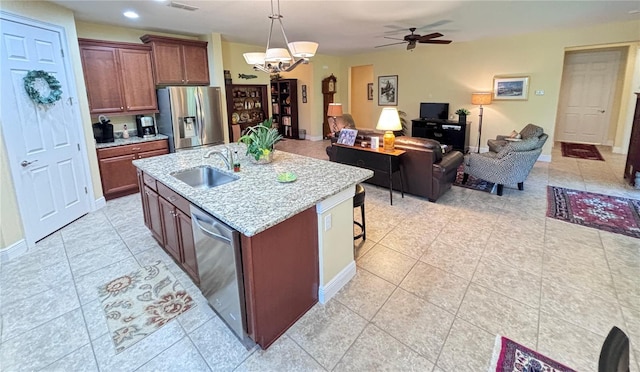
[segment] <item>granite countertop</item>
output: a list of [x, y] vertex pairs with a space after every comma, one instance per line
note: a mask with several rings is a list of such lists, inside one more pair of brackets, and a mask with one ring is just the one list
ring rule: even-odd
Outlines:
[[115, 138], [114, 142], [100, 143], [96, 143], [96, 149], [106, 148], [127, 145], [145, 142], [161, 140], [169, 138], [168, 136], [161, 134], [157, 134], [155, 137], [143, 138], [136, 136], [131, 135], [128, 139], [120, 138]]
[[[253, 236], [315, 205], [321, 201], [373, 176], [373, 171], [365, 169], [279, 151], [274, 152], [272, 164], [253, 164], [245, 154], [246, 148], [244, 144], [235, 143], [225, 146], [233, 150], [237, 149], [241, 165], [241, 171], [236, 173], [227, 169], [222, 159], [216, 154], [207, 159], [202, 156], [211, 149], [224, 149], [223, 145], [203, 149], [185, 150], [176, 153], [132, 161], [134, 165], [187, 199], [193, 204], [247, 236]], [[195, 189], [170, 175], [175, 172], [204, 165], [210, 165], [223, 171], [240, 177], [238, 180], [206, 190]], [[284, 172], [293, 172], [298, 178], [295, 182], [281, 183], [277, 181], [277, 175]]]

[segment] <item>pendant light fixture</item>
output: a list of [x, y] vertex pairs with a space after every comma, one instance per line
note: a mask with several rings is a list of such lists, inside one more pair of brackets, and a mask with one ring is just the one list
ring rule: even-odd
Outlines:
[[[280, 13], [280, 7], [279, 0], [277, 0], [277, 12], [274, 11], [274, 0], [271, 0], [271, 14], [267, 17], [271, 20], [269, 34], [265, 53], [259, 52], [243, 53], [246, 63], [253, 65], [254, 70], [261, 71], [272, 74], [282, 72], [287, 72], [291, 71], [300, 64], [304, 64], [308, 63], [310, 57], [314, 56], [318, 47], [318, 43], [307, 41], [289, 42], [285, 32], [282, 20], [283, 16]], [[279, 22], [280, 28], [287, 48], [272, 48], [271, 43], [272, 33], [275, 19]]]

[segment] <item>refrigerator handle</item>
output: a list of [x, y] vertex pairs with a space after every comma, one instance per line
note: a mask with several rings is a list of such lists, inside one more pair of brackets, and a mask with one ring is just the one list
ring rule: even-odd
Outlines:
[[195, 93], [196, 115], [196, 121], [198, 129], [198, 136], [200, 140], [200, 145], [202, 145], [204, 141], [203, 134], [204, 136], [204, 121], [202, 103], [202, 93], [201, 89], [196, 89]]

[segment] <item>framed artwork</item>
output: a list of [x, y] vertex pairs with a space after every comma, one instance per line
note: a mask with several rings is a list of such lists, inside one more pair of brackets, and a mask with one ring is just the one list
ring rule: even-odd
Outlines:
[[302, 101], [303, 103], [307, 103], [307, 85], [302, 85], [301, 92], [302, 90]]
[[367, 99], [369, 100], [373, 100], [373, 91], [374, 93], [373, 87], [373, 83], [368, 83], [367, 86]]
[[354, 129], [341, 129], [339, 137], [337, 143], [352, 146], [354, 145], [358, 131]]
[[493, 93], [493, 100], [528, 100], [529, 76], [494, 76]]
[[398, 102], [397, 94], [398, 86], [398, 75], [392, 75], [388, 76], [378, 76], [378, 106], [397, 106]]

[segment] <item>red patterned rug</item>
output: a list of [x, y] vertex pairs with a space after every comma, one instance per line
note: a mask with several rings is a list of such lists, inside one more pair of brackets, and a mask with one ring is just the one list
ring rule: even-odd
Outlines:
[[552, 186], [548, 186], [547, 191], [548, 205], [547, 216], [568, 222], [633, 237], [640, 238], [640, 200], [631, 199], [575, 190]]
[[524, 371], [539, 372], [576, 372], [576, 371], [557, 362], [543, 355], [521, 345], [507, 338], [497, 335], [495, 344], [491, 364], [489, 371], [504, 372]]
[[466, 183], [463, 184], [462, 182], [464, 171], [464, 163], [458, 167], [457, 172], [456, 178], [453, 185], [470, 189], [486, 192], [491, 192], [493, 188], [494, 183], [483, 180], [470, 175], [469, 176]]
[[562, 155], [565, 157], [577, 158], [591, 160], [597, 160], [604, 161], [604, 159], [600, 153], [595, 145], [582, 144], [561, 142], [561, 147]]

